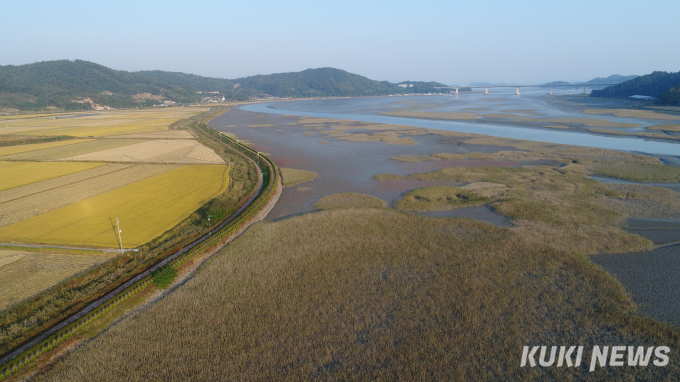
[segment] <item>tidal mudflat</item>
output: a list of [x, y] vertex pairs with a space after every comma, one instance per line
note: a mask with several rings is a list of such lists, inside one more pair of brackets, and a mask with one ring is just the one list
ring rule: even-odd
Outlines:
[[[511, 145], [469, 143], [471, 135], [463, 133], [432, 132], [422, 128], [419, 133], [402, 126], [394, 130], [405, 134], [375, 137], [383, 132], [378, 125], [368, 122], [351, 122], [333, 119], [316, 119], [300, 116], [257, 113], [236, 108], [213, 120], [212, 125], [253, 145], [257, 150], [268, 153], [279, 166], [312, 171], [318, 175], [313, 180], [285, 188], [277, 205], [267, 217], [270, 221], [315, 211], [314, 203], [324, 196], [346, 192], [367, 194], [385, 201], [389, 207], [411, 190], [434, 186], [459, 187], [467, 183], [458, 181], [413, 179], [408, 176], [453, 167], [519, 167], [529, 165], [556, 165], [549, 160], [510, 159], [420, 160], [411, 161], [407, 158], [420, 158], [443, 152], [453, 154], [497, 154], [501, 152], [520, 152], [527, 151]], [[665, 304], [657, 306], [647, 301], [661, 301], [657, 296], [664, 295], [670, 296], [669, 302], [680, 308], [680, 295], [670, 289], [658, 290], [644, 287], [639, 278], [624, 276], [636, 267], [636, 262], [627, 259], [662, 257], [664, 261], [651, 261], [643, 271], [650, 275], [668, 266], [671, 258], [665, 255], [678, 250], [676, 246], [649, 252], [630, 254], [619, 258], [614, 255], [605, 255], [605, 259], [618, 259], [615, 267], [601, 261], [602, 257], [593, 257], [594, 261], [616, 276], [632, 293], [634, 301], [646, 304], [640, 313], [676, 324], [669, 316], [659, 313], [668, 309]], [[627, 232], [642, 236], [658, 245], [680, 242], [680, 229], [656, 229], [659, 222], [673, 224], [673, 219], [680, 219], [671, 208], [672, 219], [630, 218], [625, 225]], [[416, 212], [424, 216], [435, 217], [468, 218], [500, 226], [511, 226], [513, 219], [498, 213], [490, 206], [474, 206], [435, 212]], [[555, 116], [561, 113], [578, 113], [581, 106], [571, 101], [559, 101], [564, 103], [554, 111], [538, 108], [540, 112]], [[288, 103], [280, 107], [320, 111], [328, 101], [317, 101]], [[358, 100], [340, 100], [331, 108], [334, 113], [345, 114], [356, 112], [352, 105]], [[360, 112], [383, 112], [380, 106], [386, 101], [379, 99], [367, 99], [365, 108]], [[594, 174], [593, 179], [608, 183], [634, 183]], [[655, 183], [647, 185], [663, 187], [674, 192], [678, 191], [678, 183]], [[375, 180], [374, 175], [391, 174], [397, 176], [392, 180]], [[665, 164], [672, 166], [678, 162], [672, 157], [662, 157]], [[636, 201], [620, 201], [616, 202], [628, 206]], [[511, 104], [494, 107], [508, 109]], [[384, 131], [394, 127], [385, 125]], [[407, 160], [394, 160], [399, 157]]]
[[[462, 183], [449, 181], [417, 181], [408, 179], [386, 182], [371, 179], [376, 175], [388, 173], [406, 176], [415, 173], [430, 171], [452, 166], [478, 167], [483, 166], [520, 166], [527, 161], [487, 160], [446, 161], [412, 163], [395, 160], [390, 158], [403, 155], [429, 155], [434, 152], [443, 151], [463, 154], [471, 152], [488, 153], [518, 150], [511, 147], [469, 144], [465, 143], [465, 137], [430, 134], [409, 136], [418, 143], [414, 145], [391, 145], [381, 141], [355, 141], [335, 138], [319, 131], [321, 125], [317, 123], [299, 124], [299, 118], [249, 112], [237, 108], [211, 121], [211, 125], [220, 130], [234, 134], [239, 138], [253, 143], [252, 148], [268, 153], [278, 166], [312, 171], [318, 174], [314, 180], [285, 188], [277, 204], [267, 217], [270, 221], [316, 210], [312, 205], [323, 196], [336, 193], [351, 192], [369, 194], [392, 204], [407, 191], [428, 186], [456, 186]], [[488, 210], [470, 209], [467, 213], [468, 218], [474, 216], [480, 220], [496, 223], [506, 220]], [[362, 131], [362, 126], [349, 130], [350, 134]], [[457, 212], [439, 214], [441, 216], [456, 216]], [[318, 143], [324, 140], [328, 143]]]

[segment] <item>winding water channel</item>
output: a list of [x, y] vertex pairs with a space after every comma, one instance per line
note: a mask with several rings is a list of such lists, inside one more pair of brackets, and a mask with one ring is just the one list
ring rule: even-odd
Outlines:
[[263, 113], [324, 118], [329, 118], [411, 126], [441, 130], [490, 135], [492, 136], [550, 143], [575, 145], [589, 147], [632, 152], [650, 155], [680, 156], [680, 144], [647, 140], [639, 138], [613, 137], [577, 132], [551, 130], [535, 128], [529, 128], [501, 125], [475, 123], [459, 121], [450, 121], [397, 117], [369, 114], [317, 112], [304, 110], [291, 110], [286, 103], [260, 103], [240, 107], [244, 110]]

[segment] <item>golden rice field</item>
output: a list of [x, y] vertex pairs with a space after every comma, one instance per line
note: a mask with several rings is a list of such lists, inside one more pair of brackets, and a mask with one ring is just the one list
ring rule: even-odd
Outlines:
[[[225, 164], [224, 160], [211, 149], [206, 147], [194, 140], [175, 140], [159, 140], [145, 141], [120, 147], [94, 152], [73, 157], [73, 161], [144, 162], [169, 163], [193, 163], [216, 164]], [[126, 140], [134, 142], [135, 140]]]
[[70, 160], [72, 156], [76, 156], [104, 150], [133, 144], [143, 142], [143, 140], [119, 139], [95, 139], [91, 140], [72, 140], [76, 144], [59, 146], [55, 147], [38, 149], [17, 154], [13, 154], [4, 156], [0, 156], [0, 160], [28, 160], [49, 161], [67, 158]]
[[92, 140], [82, 139], [84, 140], [68, 140], [64, 141], [43, 143], [12, 146], [4, 147], [0, 147], [0, 157], [5, 156], [9, 156], [10, 158], [14, 158], [14, 154], [18, 154], [38, 150], [47, 149], [71, 145], [87, 142]]
[[3, 179], [0, 183], [0, 191], [62, 176], [97, 167], [104, 165], [104, 163], [91, 162], [87, 163], [69, 162], [58, 163], [46, 162], [24, 162], [0, 161], [0, 179]]
[[0, 227], [7, 226], [86, 199], [171, 170], [178, 167], [178, 165], [168, 165], [146, 164], [137, 165], [129, 164], [110, 164], [51, 179], [14, 188], [0, 192]]
[[6, 250], [0, 250], [0, 302], [0, 311], [13, 304], [32, 296], [57, 284], [67, 278], [105, 261], [111, 257], [99, 252], [88, 252], [82, 251], [82, 254], [53, 253]]
[[74, 118], [54, 119], [53, 117], [37, 116], [33, 118], [11, 119], [0, 119], [0, 135], [8, 134], [23, 135], [68, 135], [80, 137], [92, 136], [96, 137], [137, 133], [144, 133], [168, 130], [168, 126], [174, 122], [199, 113], [205, 109], [191, 108], [170, 108], [166, 109], [109, 111], [97, 112], [97, 115]]
[[124, 247], [137, 247], [153, 239], [177, 224], [210, 199], [226, 190], [229, 182], [229, 167], [213, 165], [193, 165], [180, 167], [117, 189], [107, 192], [0, 229], [0, 241], [81, 245], [114, 248], [119, 246], [115, 228], [116, 217], [120, 220]]

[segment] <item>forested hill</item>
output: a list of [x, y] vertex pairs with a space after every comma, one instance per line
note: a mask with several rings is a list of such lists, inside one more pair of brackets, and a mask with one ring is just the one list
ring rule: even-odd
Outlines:
[[[129, 72], [110, 69], [98, 64], [81, 60], [59, 60], [16, 66], [0, 66], [0, 110], [9, 108], [28, 109], [39, 107], [52, 106], [73, 108], [88, 107], [95, 104], [113, 107], [129, 107], [139, 105], [152, 105], [168, 99], [179, 103], [198, 102], [206, 96], [224, 98], [230, 100], [245, 100], [255, 97], [296, 97], [384, 95], [415, 92], [414, 88], [405, 88], [386, 81], [381, 82], [334, 68], [309, 69], [299, 72], [260, 75], [229, 80], [181, 73], [158, 71]], [[418, 83], [417, 92], [440, 92], [429, 85], [439, 83]]]
[[584, 83], [587, 84], [591, 83], [602, 84], [617, 84], [640, 77], [636, 75], [625, 76], [619, 75], [611, 75], [607, 77], [598, 77]]
[[662, 72], [658, 71], [647, 75], [641, 76], [601, 90], [592, 90], [591, 97], [614, 98], [625, 98], [634, 95], [638, 95], [651, 96], [659, 98], [662, 105], [678, 105], [680, 101], [680, 72], [674, 73]]

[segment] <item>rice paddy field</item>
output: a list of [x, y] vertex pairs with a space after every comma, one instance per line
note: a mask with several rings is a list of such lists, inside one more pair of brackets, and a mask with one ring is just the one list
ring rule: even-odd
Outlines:
[[[193, 163], [216, 164], [225, 164], [224, 160], [211, 149], [206, 147], [194, 140], [177, 139], [169, 140], [158, 140], [140, 141], [128, 139], [115, 140], [111, 139], [102, 139], [101, 142], [112, 142], [112, 146], [115, 142], [121, 141], [127, 144], [111, 148], [72, 157], [73, 161], [95, 161], [118, 162], [144, 162], [167, 163]], [[66, 158], [68, 161], [72, 158]]]
[[18, 162], [0, 161], [0, 172], [2, 179], [2, 183], [0, 183], [0, 191], [2, 191], [17, 187], [82, 171], [104, 165], [104, 163], [84, 163], [80, 162], [66, 163], [27, 162]]
[[9, 225], [89, 198], [171, 170], [179, 166], [167, 165], [156, 165], [109, 164], [102, 166], [59, 177], [6, 190], [0, 192], [0, 228]]
[[119, 219], [123, 233], [123, 246], [134, 247], [144, 244], [174, 226], [213, 197], [225, 191], [229, 183], [229, 167], [214, 165], [193, 165], [179, 167], [113, 190], [4, 227], [0, 229], [0, 241], [11, 242], [63, 244], [114, 248], [118, 247], [119, 243], [114, 222]]
[[0, 312], [15, 303], [19, 302], [49, 288], [74, 275], [111, 258], [111, 255], [100, 252], [72, 251], [64, 253], [54, 252], [47, 250], [18, 250], [0, 249], [0, 294]]
[[98, 114], [72, 118], [66, 118], [56, 119], [51, 116], [8, 116], [0, 119], [0, 135], [8, 134], [19, 135], [37, 135], [41, 136], [58, 135], [67, 135], [79, 137], [97, 137], [127, 134], [166, 131], [172, 123], [199, 113], [207, 109], [201, 108], [167, 108], [165, 109], [105, 111], [87, 114]]
[[14, 155], [26, 152], [56, 148], [66, 146], [83, 143], [90, 140], [84, 139], [82, 140], [69, 140], [63, 141], [34, 144], [21, 145], [15, 146], [4, 147], [0, 147], [0, 160], [4, 159], [9, 160], [20, 159], [20, 157]]
[[[44, 148], [35, 147], [31, 150], [27, 150], [22, 153], [0, 156], [0, 161], [4, 160], [11, 161], [17, 160], [34, 161], [52, 161], [64, 159], [71, 161], [74, 156], [87, 154], [109, 149], [116, 148], [142, 142], [144, 140], [118, 139], [100, 139], [84, 140], [76, 139], [78, 140], [67, 141], [73, 144]], [[8, 151], [12, 147], [6, 147], [4, 151]], [[37, 145], [25, 145], [28, 146], [39, 146]], [[16, 146], [22, 148], [23, 146]]]

